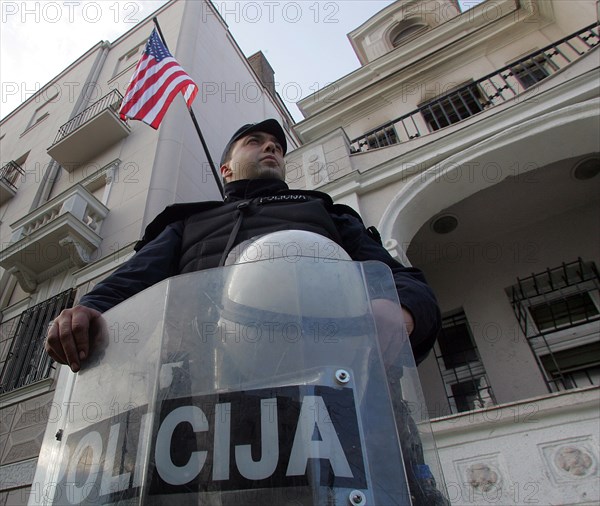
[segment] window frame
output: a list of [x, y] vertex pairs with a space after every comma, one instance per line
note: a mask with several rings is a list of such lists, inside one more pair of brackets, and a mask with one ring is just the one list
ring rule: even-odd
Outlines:
[[[430, 132], [434, 132], [458, 123], [472, 117], [481, 112], [489, 105], [485, 98], [487, 96], [478, 84], [471, 80], [464, 83], [445, 94], [432, 99], [425, 102], [419, 106], [419, 111]], [[469, 104], [465, 99], [463, 94], [470, 95], [473, 104], [477, 104], [477, 110], [472, 112]], [[464, 116], [465, 111], [469, 114]], [[438, 109], [436, 112], [434, 108]]]
[[[461, 308], [442, 315], [442, 333], [434, 345], [434, 353], [451, 412], [458, 413], [488, 407], [496, 404], [495, 398], [480, 355], [470, 326], [464, 310]], [[456, 367], [446, 367], [444, 356], [440, 343], [443, 338], [443, 329], [465, 324], [467, 333], [472, 345], [471, 349], [474, 353], [476, 358]], [[459, 403], [452, 386], [465, 384], [468, 382], [477, 383], [477, 400], [471, 403], [468, 409], [458, 409], [462, 402], [470, 403], [466, 397]]]
[[[525, 90], [526, 90], [534, 86], [552, 74], [552, 72], [548, 70], [549, 64], [549, 60], [543, 56], [539, 56], [522, 61], [511, 67], [510, 71], [519, 84]], [[541, 77], [536, 75], [536, 71], [545, 74]], [[531, 82], [527, 80], [531, 78]]]
[[[580, 257], [576, 262], [564, 263], [558, 267], [550, 268], [525, 278], [517, 278], [517, 283], [506, 289], [514, 314], [536, 360], [547, 385], [549, 392], [553, 392], [596, 385], [590, 380], [590, 384], [567, 386], [567, 380], [571, 373], [559, 367], [556, 355], [567, 350], [573, 350], [597, 342], [599, 334], [598, 325], [600, 321], [600, 277], [594, 262], [584, 262]], [[530, 309], [544, 303], [548, 304], [579, 293], [588, 293], [597, 313], [569, 323], [557, 325], [553, 328], [539, 329]], [[558, 370], [549, 371], [543, 362], [551, 359]], [[589, 364], [583, 364], [577, 371], [587, 371]], [[554, 286], [555, 280], [561, 280], [564, 284]], [[528, 294], [533, 285], [537, 294]], [[545, 276], [548, 286], [539, 282], [544, 280]], [[562, 278], [558, 276], [552, 277], [557, 273], [562, 274]]]

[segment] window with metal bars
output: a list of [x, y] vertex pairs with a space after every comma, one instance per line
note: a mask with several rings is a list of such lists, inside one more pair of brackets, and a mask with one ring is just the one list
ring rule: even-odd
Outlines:
[[464, 86], [452, 93], [447, 94], [443, 98], [435, 99], [419, 107], [419, 109], [431, 131], [435, 131], [452, 124], [457, 123], [484, 110], [486, 103], [478, 85], [474, 83], [469, 85]]
[[48, 325], [62, 310], [72, 306], [76, 290], [70, 289], [24, 311], [19, 318], [14, 331], [14, 335], [10, 349], [0, 375], [0, 393], [5, 393], [41, 380], [48, 378], [51, 370], [52, 361], [45, 351], [44, 342]]
[[380, 130], [371, 134], [366, 137], [369, 149], [383, 147], [398, 143], [398, 137], [395, 130], [393, 126], [391, 126]]
[[439, 369], [446, 388], [446, 393], [452, 413], [467, 411], [484, 407], [495, 404], [493, 393], [488, 381], [465, 314], [463, 310], [458, 310], [443, 316], [441, 335], [434, 349]]
[[512, 73], [524, 88], [527, 89], [549, 76], [551, 72], [548, 68], [548, 58], [543, 55], [541, 56], [524, 61], [515, 66], [510, 69]]
[[517, 283], [507, 290], [518, 322], [529, 343], [551, 392], [600, 384], [600, 278], [594, 262], [585, 262], [580, 257], [577, 261], [563, 264], [524, 278], [518, 278]]

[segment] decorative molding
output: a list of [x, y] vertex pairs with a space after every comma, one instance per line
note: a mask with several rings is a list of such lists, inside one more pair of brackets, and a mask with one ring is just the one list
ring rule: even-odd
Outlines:
[[16, 317], [20, 316], [20, 314], [28, 308], [32, 299], [31, 297], [27, 297], [10, 306], [3, 309], [2, 312], [2, 323]]
[[137, 241], [128, 244], [124, 247], [110, 254], [105, 256], [93, 263], [86, 265], [81, 269], [74, 272], [73, 275], [76, 281], [76, 286], [79, 286], [117, 268], [134, 255], [134, 247]]
[[80, 268], [86, 265], [89, 261], [89, 253], [83, 248], [81, 244], [73, 239], [73, 237], [65, 237], [59, 241], [60, 246], [67, 249], [72, 265]]
[[412, 265], [405, 252], [401, 246], [398, 241], [392, 238], [384, 241], [384, 247], [393, 258], [399, 261], [406, 267], [411, 267]]
[[116, 171], [121, 163], [121, 159], [116, 158], [95, 172], [81, 180], [79, 183], [91, 193], [95, 192], [98, 189], [111, 183], [114, 179]]
[[25, 386], [4, 394], [0, 395], [0, 405], [4, 407], [22, 402], [30, 398], [38, 396], [51, 390], [55, 378], [51, 377]]

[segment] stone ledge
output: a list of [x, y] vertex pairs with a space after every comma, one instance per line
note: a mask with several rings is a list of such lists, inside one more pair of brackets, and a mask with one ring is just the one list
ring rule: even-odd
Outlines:
[[29, 485], [33, 482], [37, 462], [37, 458], [0, 466], [0, 491], [2, 491]]

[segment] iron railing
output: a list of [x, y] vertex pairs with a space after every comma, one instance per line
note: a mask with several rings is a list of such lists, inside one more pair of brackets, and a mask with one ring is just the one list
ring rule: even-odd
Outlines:
[[[517, 278], [517, 283], [508, 290], [514, 312], [523, 333], [526, 337], [551, 392], [600, 384], [600, 356], [597, 335], [590, 338], [577, 337], [577, 330], [570, 331], [568, 336], [564, 337], [562, 331], [587, 324], [595, 324], [600, 321], [600, 303], [597, 298], [600, 291], [600, 276], [594, 262], [584, 262], [580, 257], [578, 260], [522, 278]], [[595, 334], [600, 334], [596, 326]]]
[[598, 30], [600, 23], [596, 23], [522, 58], [473, 82], [464, 85], [421, 106], [417, 109], [384, 124], [351, 141], [351, 152], [354, 153], [405, 142], [459, 122], [483, 111], [512, 99], [547, 77], [552, 75], [590, 51], [598, 45], [599, 39]]
[[103, 111], [110, 108], [116, 112], [119, 108], [123, 99], [123, 97], [118, 90], [115, 89], [87, 108], [79, 114], [60, 127], [53, 144], [54, 145], [91, 119], [93, 118]]
[[18, 177], [24, 175], [24, 170], [20, 166], [20, 165], [13, 161], [10, 161], [0, 169], [0, 179], [6, 184], [14, 191], [17, 189], [15, 184]]
[[0, 376], [0, 393], [5, 393], [41, 380], [47, 378], [51, 372], [52, 361], [45, 351], [44, 344], [47, 329], [50, 322], [59, 314], [61, 310], [72, 306], [76, 290], [69, 289], [23, 312], [17, 324], [10, 350]]

